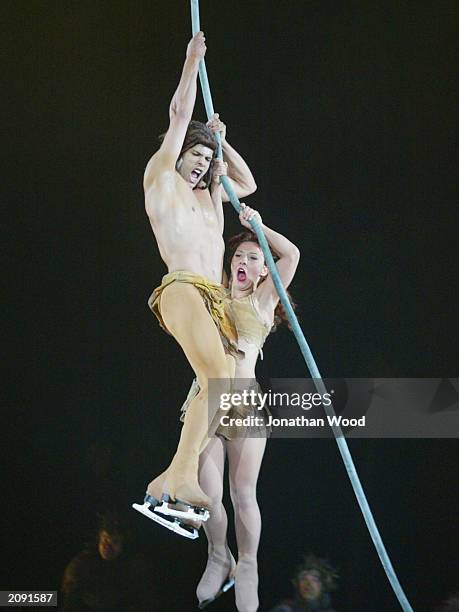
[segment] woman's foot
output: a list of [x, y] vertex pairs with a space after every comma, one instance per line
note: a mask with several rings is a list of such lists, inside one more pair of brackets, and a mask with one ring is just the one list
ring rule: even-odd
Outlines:
[[228, 547], [209, 547], [209, 553], [206, 568], [197, 587], [196, 593], [200, 606], [206, 602], [210, 602], [223, 593], [222, 588], [233, 579], [236, 563]]
[[258, 591], [258, 575], [257, 558], [249, 555], [240, 555], [237, 563], [235, 575], [235, 593], [236, 605], [238, 612], [256, 612], [259, 606]]

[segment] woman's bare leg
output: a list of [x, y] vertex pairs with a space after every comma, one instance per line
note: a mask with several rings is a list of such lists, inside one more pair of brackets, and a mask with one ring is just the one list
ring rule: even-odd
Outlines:
[[238, 550], [238, 561], [236, 571], [236, 604], [238, 612], [255, 612], [258, 608], [258, 581], [257, 554], [261, 531], [261, 517], [256, 494], [256, 486], [266, 444], [266, 438], [240, 438], [226, 442], [229, 465], [230, 491], [235, 514], [235, 525]]
[[204, 492], [210, 497], [212, 510], [211, 516], [203, 525], [208, 541], [208, 560], [205, 570], [197, 587], [196, 594], [200, 602], [213, 598], [219, 590], [235, 566], [235, 562], [228, 547], [227, 540], [227, 527], [228, 523], [225, 509], [222, 502], [223, 492], [223, 482], [225, 458], [225, 443], [221, 438], [215, 437], [209, 443], [206, 448], [200, 456], [199, 481]]
[[213, 320], [206, 308], [199, 291], [192, 284], [176, 282], [165, 288], [161, 296], [161, 313], [166, 327], [175, 338], [182, 348], [197, 377], [200, 388], [200, 392], [193, 400], [187, 410], [176, 453], [167, 471], [167, 476], [161, 475], [149, 484], [147, 492], [159, 500], [162, 493], [168, 493], [171, 498], [187, 502], [193, 505], [210, 507], [210, 499], [202, 490], [198, 483], [198, 470], [199, 454], [209, 442], [208, 433], [209, 425], [218, 409], [218, 405], [208, 405], [208, 378], [219, 379], [221, 387], [220, 392], [228, 392], [230, 385], [228, 365], [219, 333]]

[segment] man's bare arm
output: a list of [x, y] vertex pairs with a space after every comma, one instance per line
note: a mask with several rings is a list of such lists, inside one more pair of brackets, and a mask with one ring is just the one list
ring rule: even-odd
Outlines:
[[[255, 192], [257, 188], [255, 180], [247, 164], [239, 153], [230, 145], [226, 139], [226, 125], [219, 119], [219, 115], [215, 114], [207, 124], [213, 132], [220, 132], [222, 143], [223, 155], [225, 160], [228, 164], [228, 177], [231, 181], [232, 186], [236, 194], [239, 199], [247, 196]], [[228, 202], [229, 198], [224, 189], [222, 197], [224, 202]]]
[[160, 148], [149, 161], [144, 176], [144, 189], [148, 189], [158, 172], [174, 170], [179, 155], [182, 147], [188, 125], [191, 120], [196, 98], [197, 88], [197, 77], [200, 59], [204, 57], [206, 50], [204, 34], [199, 31], [190, 41], [187, 48], [186, 58], [179, 84], [172, 99], [169, 110], [170, 124]]

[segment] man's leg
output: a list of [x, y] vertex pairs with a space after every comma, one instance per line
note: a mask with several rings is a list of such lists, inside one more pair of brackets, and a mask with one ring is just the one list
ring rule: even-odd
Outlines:
[[[159, 499], [162, 493], [168, 493], [171, 498], [185, 501], [193, 505], [210, 507], [210, 500], [198, 485], [198, 469], [199, 453], [204, 449], [208, 442], [209, 421], [213, 420], [219, 405], [208, 406], [208, 378], [221, 380], [221, 392], [230, 391], [230, 372], [220, 336], [216, 326], [204, 303], [199, 291], [189, 283], [175, 282], [165, 288], [161, 296], [161, 314], [167, 328], [181, 346], [198, 379], [200, 391], [190, 404], [187, 410], [177, 451], [168, 469], [165, 481], [161, 475], [148, 486], [148, 493]], [[158, 490], [160, 481], [164, 480], [161, 491]]]
[[[227, 416], [228, 412], [222, 409], [218, 406], [216, 409], [215, 414], [212, 420], [209, 424], [208, 434], [201, 443], [200, 454], [202, 453], [207, 446], [210, 440], [214, 438], [220, 424], [220, 420], [222, 416]], [[231, 381], [235, 378], [235, 374], [236, 362], [234, 357], [229, 354], [225, 354], [228, 371], [228, 375]], [[231, 385], [225, 384], [222, 383], [222, 387], [219, 391], [214, 387], [213, 395], [216, 397], [218, 392], [223, 393], [221, 392], [231, 391]]]

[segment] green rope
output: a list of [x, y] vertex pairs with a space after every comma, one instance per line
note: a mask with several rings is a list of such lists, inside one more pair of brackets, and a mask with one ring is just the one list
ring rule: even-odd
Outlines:
[[[366, 524], [383, 567], [394, 592], [404, 612], [414, 612], [395, 573], [369, 506], [344, 435], [339, 426], [332, 426], [336, 442]], [[265, 236], [257, 220], [249, 221], [256, 235], [265, 256], [265, 260], [282, 304], [284, 308], [311, 376], [319, 393], [323, 394], [327, 391], [315, 361], [281, 281]], [[199, 76], [208, 120], [213, 115], [214, 111], [204, 58], [199, 64]], [[235, 210], [239, 213], [241, 206], [229, 180], [226, 176], [221, 176], [221, 182]], [[191, 0], [192, 31], [193, 35], [200, 31], [199, 0]], [[337, 416], [332, 405], [323, 407], [328, 417]], [[217, 133], [218, 148], [217, 155], [219, 159], [223, 159], [220, 134]]]

